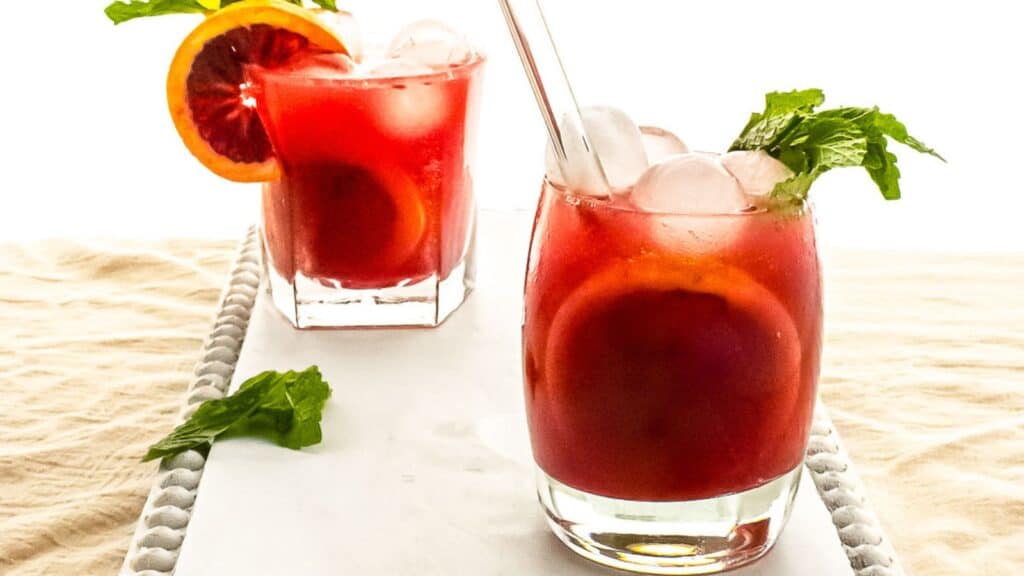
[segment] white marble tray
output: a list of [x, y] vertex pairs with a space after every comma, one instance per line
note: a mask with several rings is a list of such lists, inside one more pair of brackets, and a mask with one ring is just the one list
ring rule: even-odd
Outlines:
[[[317, 363], [335, 391], [325, 413], [323, 445], [295, 453], [259, 441], [238, 439], [216, 444], [207, 460], [192, 452], [163, 463], [122, 570], [122, 576], [337, 575], [585, 575], [616, 574], [579, 559], [562, 547], [547, 530], [534, 495], [521, 392], [519, 342], [522, 273], [531, 217], [525, 213], [484, 213], [481, 220], [479, 288], [463, 308], [438, 330], [296, 332], [274, 313], [259, 286], [258, 245], [253, 234], [246, 240], [190, 391], [185, 415], [203, 400], [216, 397], [262, 370], [300, 368]], [[825, 411], [819, 407], [802, 484], [793, 516], [776, 549], [758, 564], [733, 572], [738, 576], [897, 576], [903, 573], [876, 520], [863, 501], [859, 485]]]

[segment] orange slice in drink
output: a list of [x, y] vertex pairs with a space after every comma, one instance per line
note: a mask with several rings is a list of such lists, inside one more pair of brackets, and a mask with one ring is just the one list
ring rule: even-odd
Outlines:
[[800, 390], [801, 346], [796, 326], [784, 306], [773, 293], [742, 270], [713, 258], [648, 255], [614, 262], [585, 281], [569, 296], [554, 316], [545, 347], [544, 367], [549, 393], [569, 428], [590, 436], [610, 427], [623, 429], [665, 419], [664, 426], [675, 431], [688, 427], [699, 431], [701, 415], [672, 418], [669, 406], [686, 406], [688, 411], [702, 404], [715, 411], [716, 403], [748, 403], [788, 414]]
[[343, 287], [357, 289], [386, 287], [402, 280], [408, 269], [408, 261], [421, 246], [428, 225], [426, 213], [416, 183], [400, 170], [371, 170], [359, 166], [339, 164], [325, 169], [307, 168], [300, 173], [289, 175], [287, 194], [294, 194], [303, 198], [305, 209], [294, 209], [285, 216], [293, 221], [298, 270], [311, 278], [343, 280]]
[[191, 32], [178, 49], [170, 67], [167, 83], [167, 96], [170, 112], [178, 132], [191, 153], [213, 172], [230, 180], [245, 182], [273, 180], [277, 173], [278, 167], [267, 133], [256, 112], [256, 95], [246, 73], [247, 66], [275, 67], [285, 63], [298, 54], [311, 51], [347, 52], [345, 44], [310, 12], [282, 0], [244, 0], [213, 13]]

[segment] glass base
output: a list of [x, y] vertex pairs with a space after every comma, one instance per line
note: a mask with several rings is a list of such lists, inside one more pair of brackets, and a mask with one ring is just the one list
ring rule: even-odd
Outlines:
[[265, 266], [271, 297], [276, 309], [298, 329], [322, 328], [395, 327], [434, 327], [439, 325], [458, 308], [473, 289], [474, 280], [464, 260], [442, 281], [435, 274], [417, 283], [381, 289], [348, 289], [327, 285], [297, 273], [294, 284], [282, 276], [271, 266]]
[[718, 573], [750, 563], [767, 553], [775, 543], [788, 518], [801, 476], [799, 467], [762, 486], [740, 493], [702, 500], [675, 502], [646, 502], [615, 499], [589, 494], [569, 487], [551, 478], [538, 468], [538, 493], [549, 523], [556, 536], [574, 552], [594, 562], [619, 569], [648, 574], [689, 575]]

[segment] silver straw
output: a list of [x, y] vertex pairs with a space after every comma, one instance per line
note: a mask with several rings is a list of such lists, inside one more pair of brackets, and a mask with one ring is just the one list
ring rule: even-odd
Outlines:
[[607, 177], [600, 159], [594, 150], [585, 128], [575, 94], [569, 81], [539, 0], [499, 0], [511, 34], [536, 98], [563, 175], [567, 176], [568, 157], [564, 135], [568, 126], [583, 139], [582, 143], [587, 157], [582, 161], [590, 161], [606, 187], [605, 193], [610, 190]]

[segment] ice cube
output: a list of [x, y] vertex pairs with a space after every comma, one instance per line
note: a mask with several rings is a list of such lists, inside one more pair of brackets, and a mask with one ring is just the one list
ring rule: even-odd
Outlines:
[[[609, 184], [615, 190], [625, 190], [632, 186], [649, 166], [640, 130], [625, 112], [611, 107], [588, 107], [581, 110], [581, 116], [593, 150], [600, 159]], [[592, 163], [582, 137], [572, 123], [563, 120], [563, 136], [568, 161], [563, 172], [551, 145], [547, 149], [546, 166], [549, 180], [578, 192], [602, 195], [606, 193], [604, 184]]]
[[653, 212], [691, 214], [725, 214], [741, 212], [749, 206], [749, 202], [743, 193], [740, 183], [721, 163], [718, 156], [704, 153], [687, 153], [672, 157], [646, 171], [637, 183], [631, 194], [631, 200], [640, 209]]
[[469, 62], [474, 56], [474, 50], [464, 37], [446, 25], [436, 20], [422, 20], [413, 23], [402, 29], [391, 42], [388, 52], [391, 57], [414, 60], [435, 70], [441, 70]]
[[640, 128], [647, 157], [651, 164], [656, 164], [661, 162], [671, 156], [689, 152], [689, 148], [680, 138], [670, 131], [661, 128], [649, 126], [642, 126]]
[[667, 249], [689, 254], [717, 252], [730, 245], [739, 237], [748, 217], [740, 214], [750, 206], [738, 181], [721, 164], [717, 155], [697, 152], [692, 152], [672, 157], [650, 168], [639, 181], [630, 196], [633, 203], [642, 210], [657, 213], [650, 218], [652, 239]]
[[406, 59], [390, 59], [377, 64], [365, 73], [375, 78], [394, 78], [391, 84], [382, 89], [378, 106], [374, 107], [378, 121], [385, 130], [403, 137], [416, 137], [421, 136], [435, 129], [446, 121], [450, 111], [446, 96], [445, 85], [429, 81], [430, 77], [416, 79], [417, 75], [432, 73], [431, 69], [418, 62]]
[[757, 205], [763, 205], [776, 184], [785, 181], [793, 176], [793, 172], [782, 163], [762, 150], [755, 151], [736, 151], [725, 154], [721, 160], [722, 164], [739, 182], [743, 190], [750, 198], [751, 202]]

